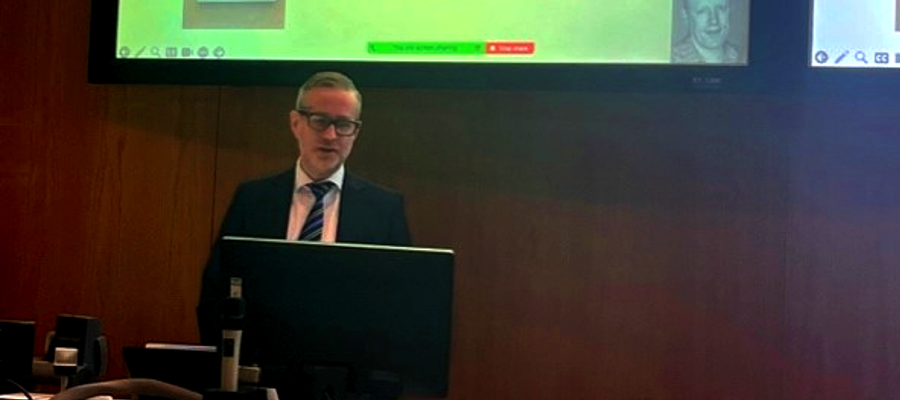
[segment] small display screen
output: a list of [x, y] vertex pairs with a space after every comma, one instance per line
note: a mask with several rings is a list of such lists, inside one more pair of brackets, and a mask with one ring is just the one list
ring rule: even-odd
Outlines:
[[809, 63], [813, 67], [852, 68], [900, 68], [900, 0], [877, 0], [857, 1], [835, 0], [813, 0], [812, 6], [810, 56]]

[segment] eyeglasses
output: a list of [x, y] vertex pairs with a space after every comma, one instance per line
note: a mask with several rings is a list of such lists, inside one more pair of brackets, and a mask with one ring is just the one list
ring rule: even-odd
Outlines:
[[332, 118], [326, 114], [312, 112], [302, 109], [294, 110], [306, 118], [308, 126], [315, 131], [322, 132], [326, 131], [330, 126], [334, 126], [336, 135], [347, 137], [357, 134], [362, 122], [360, 121], [343, 118]]

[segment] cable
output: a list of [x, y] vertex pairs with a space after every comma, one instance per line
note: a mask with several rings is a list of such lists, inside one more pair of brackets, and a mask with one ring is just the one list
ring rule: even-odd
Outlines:
[[33, 399], [29, 392], [23, 387], [22, 386], [11, 379], [7, 379], [7, 382], [13, 385], [19, 389], [24, 395], [28, 400], [33, 400]]

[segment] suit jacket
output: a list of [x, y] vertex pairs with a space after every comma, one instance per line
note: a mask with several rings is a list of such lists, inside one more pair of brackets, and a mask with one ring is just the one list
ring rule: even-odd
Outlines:
[[[671, 48], [671, 59], [673, 63], [692, 64], [703, 64], [705, 61], [691, 39], [689, 35]], [[741, 53], [736, 45], [726, 41], [723, 45], [724, 58], [720, 64], [736, 64], [742, 62], [741, 57]]]
[[[217, 305], [227, 294], [223, 281], [219, 274], [219, 263], [218, 248], [220, 239], [225, 236], [242, 236], [262, 238], [284, 239], [286, 235], [295, 182], [295, 168], [270, 177], [243, 183], [237, 188], [221, 226], [219, 234], [204, 271], [200, 300], [197, 308], [198, 320], [202, 343], [212, 345], [217, 344], [221, 338]], [[353, 175], [348, 172], [345, 176], [341, 194], [337, 233], [337, 242], [410, 246], [411, 242], [405, 211], [405, 204], [402, 195]]]

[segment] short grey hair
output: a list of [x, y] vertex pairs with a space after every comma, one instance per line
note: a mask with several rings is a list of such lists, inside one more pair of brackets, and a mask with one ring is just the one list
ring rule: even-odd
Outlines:
[[310, 77], [299, 89], [296, 99], [295, 105], [297, 109], [302, 109], [306, 107], [304, 103], [306, 92], [316, 88], [330, 88], [344, 90], [353, 93], [357, 100], [357, 114], [361, 114], [362, 108], [362, 95], [357, 88], [351, 79], [345, 75], [338, 72], [328, 71], [319, 72]]
[[[679, 0], [682, 9], [686, 11], [690, 11], [689, 9], [690, 1], [692, 0]], [[726, 2], [731, 6], [733, 2], [733, 0], [727, 0]]]

